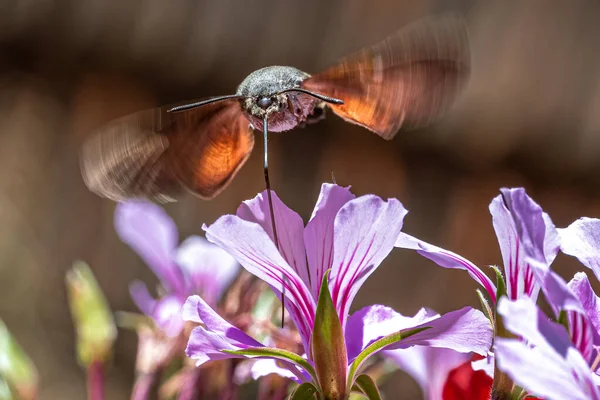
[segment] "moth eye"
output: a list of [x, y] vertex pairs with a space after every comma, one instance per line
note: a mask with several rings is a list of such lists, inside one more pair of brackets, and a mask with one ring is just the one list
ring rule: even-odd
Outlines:
[[295, 81], [295, 85], [297, 86], [301, 86], [302, 82], [302, 81], [303, 80], [299, 79]]
[[257, 105], [261, 108], [266, 110], [269, 107], [273, 104], [273, 102], [272, 98], [265, 97], [261, 97], [257, 102]]

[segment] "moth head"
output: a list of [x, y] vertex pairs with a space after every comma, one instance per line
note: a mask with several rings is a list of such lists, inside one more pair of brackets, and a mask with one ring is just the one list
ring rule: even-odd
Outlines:
[[281, 66], [270, 66], [255, 71], [248, 75], [238, 87], [236, 94], [244, 98], [242, 103], [244, 111], [253, 116], [261, 118], [272, 113], [280, 111], [287, 107], [288, 97], [285, 92], [293, 89], [300, 88], [302, 83], [309, 75], [293, 67]]
[[280, 111], [287, 107], [288, 97], [284, 92], [271, 95], [263, 95], [255, 97], [249, 97], [245, 98], [242, 105], [245, 112], [255, 117], [263, 119], [265, 115], [269, 115]]

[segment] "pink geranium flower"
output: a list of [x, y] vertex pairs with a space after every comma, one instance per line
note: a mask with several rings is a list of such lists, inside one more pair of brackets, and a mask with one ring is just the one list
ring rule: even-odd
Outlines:
[[145, 284], [135, 280], [130, 287], [131, 296], [140, 310], [153, 319], [158, 327], [169, 336], [177, 336], [182, 330], [184, 323], [180, 312], [187, 297], [196, 294], [202, 295], [207, 302], [214, 305], [223, 291], [239, 271], [239, 265], [229, 254], [200, 236], [190, 236], [179, 246], [177, 229], [174, 222], [160, 206], [144, 201], [130, 201], [118, 204], [115, 214], [115, 228], [121, 240], [133, 248], [158, 277], [166, 293], [158, 300], [153, 298]]
[[[423, 309], [413, 317], [404, 317], [388, 307], [377, 305], [366, 307], [350, 315], [352, 302], [359, 289], [394, 247], [401, 230], [406, 210], [397, 199], [384, 200], [371, 194], [356, 198], [347, 188], [324, 184], [311, 219], [305, 227], [300, 216], [285, 206], [273, 192], [273, 205], [279, 240], [278, 247], [274, 243], [268, 204], [264, 193], [242, 204], [235, 215], [224, 216], [205, 229], [207, 239], [231, 254], [246, 270], [268, 283], [279, 297], [285, 291], [285, 306], [302, 339], [305, 354], [301, 355], [266, 347], [223, 319], [199, 295], [188, 298], [184, 310], [184, 318], [202, 324], [191, 333], [186, 353], [200, 365], [210, 360], [236, 357], [249, 358], [275, 358], [283, 361], [282, 365], [299, 381], [312, 385], [327, 397], [332, 395], [345, 397], [355, 385], [368, 385], [358, 372], [366, 359], [381, 350], [425, 346], [449, 348], [459, 352], [486, 354], [491, 345], [492, 329], [489, 320], [480, 312], [468, 307], [440, 316]], [[264, 366], [276, 363], [257, 363]]]

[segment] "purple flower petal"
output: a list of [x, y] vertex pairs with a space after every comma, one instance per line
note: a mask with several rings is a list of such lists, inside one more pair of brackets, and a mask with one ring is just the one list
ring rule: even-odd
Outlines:
[[560, 275], [550, 270], [543, 272], [536, 272], [547, 300], [553, 310], [556, 318], [561, 310], [578, 312], [585, 315], [585, 311], [579, 299]]
[[495, 356], [499, 368], [506, 373], [518, 384], [528, 390], [533, 394], [550, 400], [555, 399], [600, 399], [600, 395], [593, 381], [592, 373], [580, 352], [575, 349], [564, 327], [549, 320], [530, 299], [522, 299], [512, 302], [504, 298], [499, 301], [497, 310], [502, 317], [507, 329], [524, 340], [497, 338], [495, 344]]
[[145, 262], [154, 272], [168, 291], [180, 293], [184, 290], [185, 284], [184, 278], [177, 265], [173, 262], [172, 257], [178, 243], [178, 236], [177, 229], [173, 221], [162, 208], [150, 202], [138, 201], [132, 201], [118, 204], [115, 213], [115, 227], [120, 239], [134, 249]]
[[449, 348], [462, 353], [474, 352], [482, 355], [486, 355], [491, 346], [493, 333], [489, 320], [479, 311], [468, 307], [439, 316], [430, 310], [422, 309], [413, 317], [406, 317], [387, 307], [376, 305], [362, 309], [351, 316], [348, 321], [346, 336], [349, 361], [353, 360], [361, 351], [376, 340], [404, 329], [426, 327], [427, 329], [404, 339], [387, 347], [386, 350], [403, 349], [413, 346], [427, 346], [439, 348]]
[[189, 296], [185, 302], [182, 308], [182, 320], [196, 323], [201, 325], [202, 321], [199, 314], [198, 307], [198, 299], [200, 296], [195, 295], [193, 296]]
[[564, 229], [558, 229], [561, 242], [561, 251], [566, 254], [576, 257], [581, 263], [592, 270], [598, 279], [600, 279], [600, 219], [588, 218], [583, 217], [579, 219]]
[[181, 245], [177, 251], [176, 258], [177, 263], [186, 273], [190, 279], [193, 287], [191, 289], [192, 293], [201, 294], [205, 301], [213, 305], [219, 298], [222, 292], [230, 283], [237, 274], [240, 267], [236, 260], [222, 249], [199, 236], [190, 236]]
[[540, 287], [530, 267], [525, 261], [525, 254], [518, 236], [513, 217], [504, 202], [500, 194], [490, 204], [489, 209], [492, 216], [494, 229], [498, 239], [503, 260], [508, 297], [513, 300], [525, 296], [529, 297], [535, 300], [538, 295]]
[[[526, 254], [525, 260], [530, 266], [556, 316], [561, 310], [568, 311], [571, 339], [586, 360], [591, 360], [593, 349], [594, 333], [581, 302], [560, 276], [549, 269], [549, 265], [553, 260], [559, 248], [559, 241], [558, 232], [546, 214], [542, 212], [541, 207], [531, 200], [522, 189], [515, 189], [511, 190], [503, 189], [502, 193], [504, 202], [512, 212], [514, 222]], [[569, 237], [563, 232], [561, 238]]]
[[146, 285], [139, 281], [134, 281], [130, 286], [130, 293], [134, 302], [143, 313], [153, 319], [157, 327], [169, 336], [174, 337], [178, 335], [183, 327], [184, 322], [181, 317], [182, 301], [177, 295], [168, 295], [156, 301], [150, 294]]
[[[272, 359], [258, 359], [253, 361], [250, 371], [252, 379], [257, 380], [268, 375], [275, 374], [285, 378], [292, 379], [294, 382], [299, 383], [310, 380], [310, 377], [303, 377], [304, 371], [300, 371], [295, 365], [278, 360]], [[281, 367], [278, 363], [282, 363], [286, 364], [286, 368]], [[292, 372], [292, 368], [296, 370], [296, 374]], [[297, 376], [299, 375], [303, 378], [301, 379]]]
[[375, 196], [367, 195], [347, 202], [339, 211], [334, 221], [334, 251], [330, 282], [332, 298], [344, 328], [351, 304], [357, 292], [364, 282], [374, 271], [391, 251], [403, 225], [403, 219], [407, 211], [397, 199], [389, 199], [385, 201]]
[[575, 346], [582, 354], [587, 361], [591, 360], [594, 347], [594, 343], [598, 343], [600, 339], [594, 329], [592, 324], [589, 320], [586, 310], [583, 306], [581, 301], [568, 284], [557, 274], [549, 269], [544, 272], [537, 272], [542, 283], [542, 288], [547, 300], [554, 312], [556, 318], [558, 318], [560, 311], [566, 311], [568, 315], [571, 339]]
[[234, 345], [228, 338], [221, 334], [216, 332], [212, 332], [200, 326], [192, 330], [185, 352], [188, 357], [196, 360], [197, 367], [208, 361], [235, 358], [246, 358], [245, 356], [229, 354], [222, 351], [226, 350], [236, 350], [245, 349], [252, 346]]
[[[217, 313], [199, 296], [189, 296], [184, 306], [183, 319], [190, 321], [201, 321], [204, 325], [207, 331], [220, 335], [219, 337], [213, 336], [207, 340], [212, 343], [219, 343], [224, 340], [231, 344], [235, 348], [259, 347], [263, 347], [263, 345], [249, 336], [239, 329], [232, 325], [224, 319]], [[188, 345], [195, 345], [191, 338]], [[203, 338], [202, 343], [207, 343]], [[198, 313], [193, 313], [194, 309]]]
[[[309, 373], [300, 368], [296, 364], [280, 359], [255, 357], [245, 361], [240, 362], [236, 368], [234, 375], [234, 381], [238, 384], [246, 383], [252, 379], [257, 380], [262, 377], [274, 374], [278, 375], [282, 377], [291, 379], [298, 384], [308, 381], [312, 379]], [[275, 347], [275, 343], [271, 340], [267, 339], [266, 346], [271, 348]], [[306, 360], [306, 354], [302, 357]]]
[[600, 398], [597, 388], [594, 384], [592, 374], [580, 354], [575, 349], [571, 348], [565, 358], [559, 357], [547, 348], [532, 348], [517, 340], [497, 338], [495, 344], [495, 349], [498, 368], [506, 373], [517, 384], [527, 390], [532, 394], [548, 400], [562, 400], [566, 399], [579, 400], [596, 400]]
[[[286, 302], [285, 305], [286, 311], [288, 309], [289, 315], [297, 330], [300, 335], [305, 352], [310, 353], [310, 341], [312, 333], [314, 323], [313, 321], [309, 327], [306, 320], [303, 316], [303, 312], [294, 304], [290, 302]], [[272, 288], [277, 298], [282, 299], [282, 293], [276, 289]], [[313, 319], [314, 322], [314, 316]]]
[[[198, 296], [191, 296], [188, 300], [187, 309], [190, 310], [197, 304], [198, 314], [191, 319], [201, 319], [205, 326], [200, 326], [192, 330], [186, 349], [186, 355], [196, 361], [196, 365], [199, 366], [208, 361], [235, 358], [260, 358], [260, 356], [249, 356], [226, 353], [227, 350], [231, 351], [260, 348], [264, 346], [224, 320], [216, 313]], [[282, 360], [281, 365], [287, 367], [297, 381], [306, 380], [308, 376], [305, 371], [301, 371], [296, 365]]]
[[525, 255], [525, 261], [530, 267], [535, 268], [540, 271], [548, 270], [550, 265], [556, 256], [560, 246], [558, 233], [549, 216], [543, 212], [540, 206], [531, 199], [522, 188], [512, 189], [502, 188], [501, 193], [502, 201], [509, 211], [514, 223], [517, 235], [520, 239]]
[[153, 318], [156, 324], [167, 336], [174, 337], [178, 336], [182, 330], [184, 325], [184, 321], [182, 318], [182, 310], [183, 302], [177, 295], [167, 295], [157, 301], [156, 305], [153, 312]]
[[424, 308], [420, 309], [414, 317], [406, 317], [389, 307], [381, 305], [373, 305], [365, 307], [354, 313], [348, 319], [345, 334], [345, 338], [347, 349], [349, 362], [352, 362], [357, 355], [365, 348], [374, 341], [382, 337], [407, 328], [418, 325], [426, 321], [440, 316], [434, 312]]
[[594, 332], [600, 332], [600, 299], [593, 290], [586, 274], [579, 271], [567, 285], [580, 301], [585, 312], [594, 328]]
[[290, 267], [276, 248], [274, 243], [259, 224], [244, 220], [236, 216], [227, 215], [220, 218], [209, 227], [202, 227], [206, 232], [207, 239], [216, 244], [234, 257], [249, 272], [266, 282], [277, 292], [281, 293], [285, 285], [286, 307], [300, 325], [299, 332], [311, 332], [314, 321], [316, 304], [308, 288], [293, 268]]
[[324, 273], [331, 268], [333, 261], [334, 233], [334, 224], [335, 218], [340, 208], [356, 197], [350, 192], [349, 187], [343, 187], [331, 184], [322, 184], [321, 191], [312, 215], [304, 231], [304, 239], [310, 274], [310, 279], [311, 288], [314, 298], [317, 300]]
[[152, 296], [149, 292], [147, 287], [145, 283], [136, 280], [129, 285], [129, 290], [133, 301], [136, 305], [140, 311], [142, 311], [146, 316], [152, 317], [157, 301]]
[[572, 343], [564, 327], [550, 321], [546, 315], [538, 309], [536, 305], [529, 299], [525, 298], [512, 301], [502, 298], [498, 305], [497, 311], [503, 318], [503, 322], [506, 328], [529, 344], [534, 346], [545, 345], [551, 346], [558, 354], [565, 355], [568, 348], [572, 347]]
[[384, 351], [384, 356], [395, 362], [399, 367], [410, 375], [419, 385], [423, 393], [423, 398], [427, 400], [438, 400], [443, 398], [443, 390], [449, 374], [454, 369], [470, 359], [472, 355], [469, 353], [462, 353], [449, 349], [420, 346], [416, 346], [407, 349]]
[[599, 342], [594, 340], [594, 339], [598, 337], [597, 331], [595, 335], [594, 332], [587, 316], [583, 314], [574, 312], [568, 312], [569, 328], [569, 332], [572, 341], [575, 347], [581, 354], [584, 359], [588, 362], [592, 362], [594, 350], [594, 344]]
[[494, 303], [496, 300], [496, 288], [492, 281], [474, 264], [457, 254], [435, 246], [404, 233], [400, 233], [394, 246], [402, 248], [415, 250], [421, 255], [433, 261], [442, 267], [447, 268], [466, 270], [473, 279], [478, 283], [483, 286]]
[[387, 350], [406, 348], [417, 345], [422, 346], [427, 346], [439, 348], [447, 348], [464, 353], [473, 352], [482, 355], [486, 355], [491, 347], [493, 335], [492, 328], [490, 322], [482, 312], [466, 306], [465, 308], [447, 313], [438, 318], [432, 319], [412, 328], [428, 327], [429, 329], [424, 330], [388, 347]]
[[[290, 265], [307, 286], [309, 286], [309, 273], [307, 268], [303, 234], [304, 226], [302, 218], [296, 213], [287, 207], [278, 197], [276, 193], [272, 191], [273, 212], [275, 216], [275, 222], [278, 234], [279, 250], [288, 265]], [[259, 224], [266, 233], [270, 239], [274, 242], [271, 215], [266, 190], [252, 199], [246, 201], [241, 204], [237, 211], [237, 216], [241, 219]]]
[[189, 296], [183, 309], [183, 319], [196, 322], [200, 321], [205, 325], [196, 328], [191, 332], [186, 351], [186, 355], [191, 358], [196, 360], [198, 366], [210, 360], [214, 360], [230, 358], [245, 358], [242, 356], [232, 355], [227, 353], [223, 353], [223, 350], [238, 350], [253, 347], [265, 347], [260, 343], [252, 338], [239, 329], [229, 323], [218, 314], [205, 302], [198, 296]]
[[576, 274], [572, 280], [568, 283], [568, 287], [573, 294], [579, 299], [583, 312], [569, 311], [570, 333], [574, 343], [588, 362], [595, 358], [594, 350], [600, 348], [600, 300], [593, 290], [586, 274], [581, 272]]

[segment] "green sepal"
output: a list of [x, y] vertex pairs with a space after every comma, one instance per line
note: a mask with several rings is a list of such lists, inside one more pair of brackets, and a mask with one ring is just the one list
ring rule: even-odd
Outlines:
[[506, 285], [505, 280], [500, 269], [496, 266], [490, 266], [494, 271], [496, 275], [497, 284], [496, 295], [496, 304], [497, 304], [502, 296], [507, 296], [507, 289]]
[[567, 312], [565, 310], [561, 310], [558, 316], [557, 322], [565, 327], [566, 331], [570, 334], [570, 325]]
[[366, 360], [380, 350], [386, 347], [430, 328], [431, 327], [421, 327], [419, 328], [408, 328], [383, 337], [375, 341], [365, 348], [355, 359], [350, 366], [347, 381], [347, 388], [351, 388], [354, 383], [356, 373]]
[[315, 395], [318, 391], [314, 384], [310, 382], [304, 382], [297, 387], [290, 396], [288, 400], [313, 400], [316, 398]]
[[235, 355], [240, 355], [250, 357], [257, 357], [272, 358], [290, 362], [298, 366], [307, 372], [313, 379], [317, 383], [317, 379], [315, 371], [311, 364], [305, 359], [297, 354], [289, 351], [276, 348], [264, 347], [252, 347], [239, 350], [220, 350], [224, 353]]
[[[497, 266], [490, 266], [495, 271], [497, 279], [496, 304], [498, 303], [501, 297], [507, 296], [507, 292], [504, 278], [500, 270]], [[512, 335], [505, 329], [502, 318], [498, 314], [496, 309], [494, 313], [494, 325], [495, 333], [494, 337], [512, 337]]]
[[523, 388], [517, 385], [516, 384], [513, 388], [511, 395], [511, 400], [522, 400], [528, 397], [528, 392]]
[[324, 274], [321, 286], [316, 310], [314, 326], [311, 341], [312, 359], [314, 363], [320, 389], [325, 399], [344, 399], [348, 393], [347, 389], [346, 380], [348, 365], [348, 361], [343, 329], [329, 291], [328, 283], [329, 271]]
[[88, 367], [95, 362], [106, 362], [112, 354], [112, 347], [117, 335], [115, 323], [110, 308], [92, 272], [86, 263], [77, 261], [66, 275], [66, 283], [70, 308], [77, 335], [77, 352], [79, 361], [83, 366]]
[[11, 334], [1, 319], [0, 322], [0, 381], [4, 382], [2, 392], [7, 393], [14, 391], [14, 397], [25, 400], [30, 399], [36, 399], [38, 390], [38, 373], [34, 364]]
[[369, 400], [381, 400], [381, 395], [378, 389], [376, 384], [370, 376], [366, 374], [361, 374], [355, 379], [355, 384], [361, 391]]
[[495, 329], [495, 321], [494, 314], [487, 300], [483, 294], [480, 289], [476, 289], [476, 292], [480, 302], [481, 306], [481, 308], [484, 314], [490, 321], [492, 325], [493, 329]]

